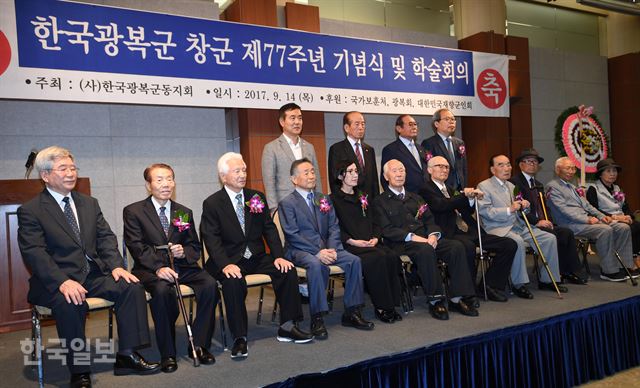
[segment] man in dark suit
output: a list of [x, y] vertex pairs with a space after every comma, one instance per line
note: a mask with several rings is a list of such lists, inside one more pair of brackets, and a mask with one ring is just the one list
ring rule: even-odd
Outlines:
[[360, 258], [344, 250], [340, 237], [339, 223], [329, 197], [314, 191], [316, 184], [316, 175], [314, 165], [305, 158], [292, 162], [290, 173], [295, 190], [280, 202], [278, 211], [285, 238], [285, 255], [297, 265], [306, 269], [310, 301], [309, 306], [312, 317], [311, 332], [316, 339], [326, 339], [328, 335], [322, 316], [328, 312], [326, 293], [331, 264], [343, 268], [345, 275], [345, 286], [344, 299], [345, 311], [342, 316], [342, 324], [364, 330], [374, 329], [374, 324], [364, 319], [361, 314], [361, 308], [364, 304], [362, 270]]
[[523, 150], [516, 160], [519, 166], [521, 172], [510, 179], [510, 180], [530, 203], [531, 211], [526, 215], [531, 225], [535, 225], [539, 228], [556, 236], [558, 248], [559, 266], [562, 281], [577, 284], [587, 284], [586, 280], [578, 274], [582, 265], [578, 256], [574, 233], [570, 229], [554, 225], [543, 207], [543, 201], [545, 201], [544, 190], [543, 184], [534, 178], [540, 165], [544, 160], [535, 149], [531, 148]]
[[[72, 190], [76, 184], [78, 171], [72, 154], [64, 148], [53, 146], [39, 152], [34, 163], [46, 187], [41, 193], [18, 209], [18, 241], [21, 253], [32, 272], [28, 297], [29, 303], [49, 307], [55, 319], [59, 338], [68, 346], [71, 342], [80, 340], [83, 348], [86, 344], [84, 329], [88, 308], [86, 297], [99, 297], [115, 302], [119, 343], [119, 348], [114, 369], [115, 375], [134, 374], [148, 374], [160, 371], [159, 364], [147, 362], [134, 350], [149, 345], [150, 341], [148, 327], [144, 289], [136, 277], [123, 269], [123, 260], [118, 250], [116, 238], [103, 216], [97, 200]], [[68, 347], [67, 364], [71, 373], [71, 387], [91, 387], [90, 365], [76, 364], [74, 347]]]
[[380, 192], [376, 162], [375, 153], [374, 149], [363, 141], [365, 135], [366, 125], [364, 117], [360, 112], [354, 111], [345, 114], [343, 118], [343, 128], [346, 134], [346, 139], [332, 145], [329, 150], [328, 160], [329, 180], [332, 194], [340, 190], [337, 177], [338, 165], [347, 161], [357, 160], [358, 176], [358, 188], [368, 194], [372, 201]]
[[[298, 286], [298, 277], [293, 265], [290, 261], [284, 259], [282, 244], [276, 227], [273, 222], [263, 193], [245, 188], [246, 182], [246, 167], [241, 154], [230, 152], [223, 155], [217, 163], [218, 175], [224, 187], [204, 200], [201, 227], [201, 237], [210, 256], [205, 268], [221, 282], [227, 314], [227, 320], [234, 339], [231, 355], [233, 359], [243, 359], [248, 356], [247, 339], [247, 313], [245, 303], [247, 287], [244, 275], [260, 273], [270, 276], [280, 310], [280, 326], [277, 337], [278, 341], [284, 342], [305, 343], [311, 341], [314, 337], [299, 329], [297, 323], [303, 319]], [[270, 250], [270, 255], [265, 250], [265, 240]]]
[[[192, 211], [171, 199], [175, 189], [174, 170], [167, 164], [153, 164], [145, 169], [143, 174], [150, 197], [127, 206], [123, 209], [124, 227], [124, 241], [134, 261], [133, 274], [139, 278], [152, 297], [149, 303], [155, 326], [156, 338], [161, 356], [161, 370], [166, 373], [174, 372], [177, 368], [175, 338], [175, 322], [179, 315], [179, 311], [174, 282], [174, 278], [194, 289], [197, 302], [197, 314], [192, 327], [196, 354], [202, 364], [215, 364], [215, 357], [208, 351], [215, 326], [215, 308], [217, 301], [217, 289], [214, 279], [198, 265], [201, 250], [194, 224]], [[174, 269], [171, 268], [167, 249], [158, 249], [162, 245], [171, 250], [175, 259]], [[187, 352], [192, 358], [192, 349]]]
[[[407, 191], [417, 193], [427, 181], [426, 170], [426, 154], [423, 148], [415, 142], [418, 134], [418, 125], [411, 115], [401, 115], [396, 119], [395, 129], [398, 136], [397, 140], [387, 145], [383, 148], [381, 165], [386, 164], [389, 160], [395, 159], [401, 162], [406, 170], [406, 176], [405, 187]], [[384, 189], [387, 190], [388, 184], [382, 172], [380, 180]]]
[[453, 166], [445, 184], [455, 190], [462, 191], [467, 185], [467, 166], [466, 149], [464, 141], [457, 137], [453, 136], [456, 128], [456, 119], [451, 111], [445, 108], [436, 111], [433, 116], [432, 123], [432, 128], [435, 133], [434, 135], [424, 140], [421, 144], [427, 154], [427, 158], [435, 156], [440, 156], [446, 158], [450, 166]]
[[376, 221], [381, 226], [383, 241], [400, 255], [407, 254], [416, 267], [426, 295], [431, 315], [436, 319], [445, 320], [449, 319], [448, 311], [443, 299], [442, 279], [437, 268], [437, 257], [448, 265], [448, 271], [450, 275], [450, 307], [464, 315], [471, 316], [478, 316], [478, 312], [469, 300], [475, 293], [474, 285], [465, 261], [464, 247], [459, 241], [442, 238], [442, 231], [435, 223], [431, 212], [420, 196], [407, 190], [404, 185], [406, 174], [403, 164], [397, 160], [391, 160], [383, 165], [383, 172], [389, 184], [389, 188], [377, 198], [374, 203]]
[[[475, 264], [476, 252], [479, 242], [477, 223], [472, 216], [475, 210], [475, 197], [482, 198], [483, 194], [480, 190], [472, 188], [465, 188], [460, 192], [454, 190], [445, 183], [450, 171], [448, 162], [444, 157], [435, 156], [429, 160], [427, 168], [431, 178], [420, 193], [428, 204], [435, 218], [435, 223], [441, 228], [443, 237], [458, 240], [465, 246], [467, 261], [472, 279], [476, 279], [477, 272]], [[507, 302], [507, 297], [502, 293], [507, 284], [517, 245], [512, 239], [487, 234], [484, 230], [481, 230], [482, 236], [483, 249], [494, 252], [495, 256], [485, 274], [488, 299], [500, 302]]]

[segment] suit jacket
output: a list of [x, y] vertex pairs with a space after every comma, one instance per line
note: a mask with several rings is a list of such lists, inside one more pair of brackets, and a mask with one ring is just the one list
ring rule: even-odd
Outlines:
[[456, 226], [457, 210], [469, 228], [467, 234], [477, 236], [477, 221], [471, 216], [475, 210], [475, 206], [471, 206], [467, 197], [463, 194], [454, 195], [454, 190], [449, 186], [445, 184], [448, 193], [451, 198], [447, 198], [433, 181], [429, 180], [420, 193], [420, 194], [426, 201], [434, 215], [435, 223], [442, 229], [443, 237], [447, 238], [451, 238], [456, 234], [466, 234]]
[[446, 183], [449, 186], [457, 190], [461, 190], [465, 187], [467, 187], [467, 166], [466, 149], [464, 141], [458, 137], [451, 136], [452, 145], [455, 156], [455, 160], [452, 160], [451, 156], [447, 149], [445, 143], [437, 133], [432, 136], [424, 140], [421, 144], [425, 151], [433, 156], [440, 156], [445, 157], [452, 168]]
[[[261, 213], [252, 213], [248, 205], [244, 206], [245, 232], [243, 232], [235, 210], [235, 205], [231, 200], [224, 188], [208, 197], [203, 203], [203, 209], [201, 225], [201, 236], [210, 258], [205, 265], [210, 274], [216, 274], [229, 264], [235, 264], [242, 260], [247, 246], [251, 252], [251, 260], [261, 260], [266, 254], [265, 241], [269, 248], [273, 259], [284, 257], [282, 245], [277, 229], [271, 217], [267, 203]], [[261, 192], [245, 188], [243, 189], [245, 205], [255, 195], [259, 196], [261, 200], [265, 203], [265, 195]]]
[[[316, 204], [314, 208], [315, 218], [305, 199], [295, 190], [280, 202], [278, 211], [282, 228], [285, 236], [285, 256], [291, 260], [300, 252], [316, 255], [321, 249], [330, 248], [338, 250], [344, 250], [340, 238], [340, 229], [334, 208], [328, 196], [323, 196], [329, 201], [330, 207], [329, 212], [321, 212]], [[317, 202], [321, 199], [322, 193], [314, 192], [314, 197]]]
[[569, 226], [577, 234], [580, 230], [579, 224], [585, 226], [588, 224], [588, 218], [591, 216], [601, 219], [605, 215], [590, 204], [584, 196], [579, 197], [573, 184], [564, 182], [557, 177], [547, 183], [547, 193], [549, 209], [556, 223], [561, 226]]
[[[403, 163], [407, 173], [405, 185], [405, 190], [413, 193], [417, 193], [427, 181], [425, 154], [424, 150], [419, 144], [415, 143], [417, 149], [420, 157], [420, 164], [418, 164], [415, 158], [399, 138], [397, 140], [387, 145], [383, 148], [381, 166], [390, 160], [396, 159]], [[388, 183], [383, 175], [383, 171], [381, 171], [381, 176], [380, 180], [385, 190], [388, 188]]]
[[60, 206], [46, 188], [38, 195], [18, 208], [18, 241], [21, 254], [32, 272], [28, 301], [35, 302], [40, 295], [58, 292], [59, 287], [64, 281], [71, 279], [83, 284], [89, 271], [86, 256], [92, 259], [103, 274], [108, 275], [114, 268], [123, 267], [123, 259], [118, 250], [116, 237], [104, 218], [97, 200], [92, 197], [73, 191], [71, 195], [75, 204], [82, 241], [77, 241], [73, 231], [69, 225]]
[[[529, 187], [529, 183], [521, 172], [511, 178], [509, 181], [515, 185], [522, 194], [524, 198], [531, 203], [531, 211], [526, 215], [531, 225], [535, 225], [539, 220], [544, 219], [544, 214], [537, 189], [533, 189]], [[544, 187], [541, 182], [534, 178], [534, 184], [540, 187]], [[544, 196], [544, 189], [541, 190]], [[548, 208], [546, 213], [549, 213]], [[545, 200], [545, 207], [546, 205], [546, 198]]]
[[[363, 157], [365, 165], [364, 171], [359, 171], [358, 183], [358, 187], [369, 195], [369, 199], [373, 200], [378, 195], [380, 191], [376, 161], [374, 148], [361, 141], [361, 146], [363, 153]], [[335, 193], [340, 191], [340, 185], [336, 183], [337, 171], [337, 167], [340, 162], [349, 161], [357, 161], [357, 158], [349, 140], [345, 138], [345, 140], [336, 143], [331, 146], [329, 150], [328, 161], [328, 170], [331, 192]]]
[[341, 232], [341, 241], [345, 244], [347, 240], [351, 239], [358, 240], [369, 240], [372, 238], [381, 238], [381, 231], [379, 225], [374, 222], [373, 200], [369, 197], [367, 198], [368, 206], [364, 210], [357, 192], [352, 195], [344, 193], [341, 189], [331, 194], [331, 198], [338, 218]]
[[483, 226], [487, 233], [493, 234], [499, 236], [504, 236], [513, 229], [515, 233], [519, 233], [525, 228], [524, 223], [516, 213], [510, 213], [508, 210], [513, 201], [513, 194], [515, 186], [507, 180], [502, 187], [496, 178], [493, 176], [479, 183], [478, 188], [484, 192], [484, 198], [479, 201], [479, 210]]
[[[262, 156], [262, 175], [267, 201], [270, 208], [276, 208], [282, 199], [293, 191], [294, 187], [290, 178], [290, 171], [291, 165], [296, 159], [286, 139], [284, 133], [281, 136], [265, 145]], [[309, 159], [315, 167], [317, 182], [322, 182], [320, 171], [314, 147], [313, 145], [300, 137], [302, 156]]]
[[405, 244], [405, 238], [409, 233], [413, 233], [423, 237], [427, 237], [431, 234], [436, 233], [442, 234], [441, 230], [434, 221], [434, 217], [428, 207], [421, 217], [415, 219], [419, 208], [424, 202], [420, 196], [411, 192], [407, 191], [405, 186], [405, 196], [402, 201], [392, 191], [388, 190], [384, 191], [374, 202], [375, 219], [381, 229], [384, 242], [390, 246]]
[[[175, 265], [180, 268], [199, 268], [198, 263], [201, 252], [200, 244], [194, 223], [192, 210], [172, 200], [171, 205], [172, 215], [168, 215], [170, 223], [168, 238], [164, 232], [160, 220], [150, 196], [145, 199], [129, 205], [123, 209], [124, 229], [124, 241], [134, 261], [133, 271], [146, 271], [154, 274], [159, 268], [169, 266], [168, 250], [156, 250], [154, 246], [166, 245], [170, 243], [183, 245], [185, 258], [175, 258]], [[180, 232], [177, 226], [173, 225], [173, 220], [177, 211], [183, 212], [189, 216], [189, 228]]]

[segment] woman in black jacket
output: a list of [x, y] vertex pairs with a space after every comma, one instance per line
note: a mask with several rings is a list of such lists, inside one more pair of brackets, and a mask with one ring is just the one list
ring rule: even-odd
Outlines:
[[361, 258], [363, 273], [366, 287], [374, 305], [376, 317], [383, 322], [390, 323], [402, 320], [402, 316], [393, 307], [400, 304], [400, 280], [399, 276], [401, 263], [398, 255], [388, 248], [384, 247], [380, 241], [380, 228], [374, 223], [372, 205], [368, 199], [368, 194], [358, 190], [357, 186], [358, 178], [358, 171], [355, 161], [339, 163], [336, 180], [341, 189], [331, 194], [331, 199], [338, 217], [341, 231], [341, 239], [346, 250]]

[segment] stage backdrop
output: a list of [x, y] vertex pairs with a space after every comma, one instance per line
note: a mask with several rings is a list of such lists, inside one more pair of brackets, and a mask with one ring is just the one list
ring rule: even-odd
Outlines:
[[276, 109], [286, 102], [297, 102], [307, 110], [342, 112], [352, 110], [373, 113], [392, 113], [429, 114], [440, 108], [448, 108], [461, 116], [488, 116], [505, 117], [509, 116], [508, 57], [503, 55], [342, 37], [282, 29], [51, 0], [0, 0], [0, 98], [192, 106], [256, 108]]

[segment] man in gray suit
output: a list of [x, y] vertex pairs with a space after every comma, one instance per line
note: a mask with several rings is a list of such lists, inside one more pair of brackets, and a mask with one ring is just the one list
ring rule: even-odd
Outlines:
[[314, 146], [300, 137], [302, 130], [303, 122], [301, 109], [296, 103], [289, 103], [282, 106], [279, 110], [279, 123], [283, 132], [281, 136], [265, 145], [263, 152], [261, 165], [264, 188], [269, 208], [274, 212], [281, 200], [292, 192], [294, 188], [289, 175], [291, 165], [293, 161], [306, 158], [312, 162], [316, 172], [317, 181], [321, 183], [320, 171], [317, 160]]
[[[484, 198], [479, 200], [479, 211], [484, 228], [487, 233], [510, 238], [517, 242], [518, 246], [511, 269], [511, 277], [514, 293], [521, 298], [532, 299], [532, 295], [525, 285], [529, 280], [525, 261], [526, 253], [526, 247], [525, 242], [537, 250], [532, 237], [520, 215], [515, 212], [527, 209], [530, 205], [528, 201], [521, 198], [514, 191], [515, 186], [507, 180], [511, 177], [512, 166], [508, 158], [502, 154], [490, 158], [490, 170], [493, 176], [483, 181], [478, 185], [478, 189], [484, 192]], [[554, 235], [532, 226], [533, 232], [548, 263], [555, 280], [560, 281], [558, 262], [557, 243]], [[546, 271], [540, 271], [539, 289], [556, 291]], [[558, 285], [559, 291], [564, 292], [569, 291], [566, 287]]]
[[616, 222], [595, 208], [586, 200], [584, 189], [580, 190], [571, 183], [576, 172], [576, 168], [571, 160], [567, 157], [562, 157], [556, 160], [555, 167], [556, 177], [547, 184], [548, 205], [554, 219], [558, 225], [571, 229], [576, 235], [596, 240], [596, 250], [601, 259], [600, 263], [601, 271], [600, 278], [608, 281], [621, 282], [628, 279], [628, 275], [620, 266], [614, 255], [614, 250], [619, 253], [624, 263], [630, 270], [631, 276], [638, 277], [640, 272], [633, 263], [630, 227], [624, 223]]

